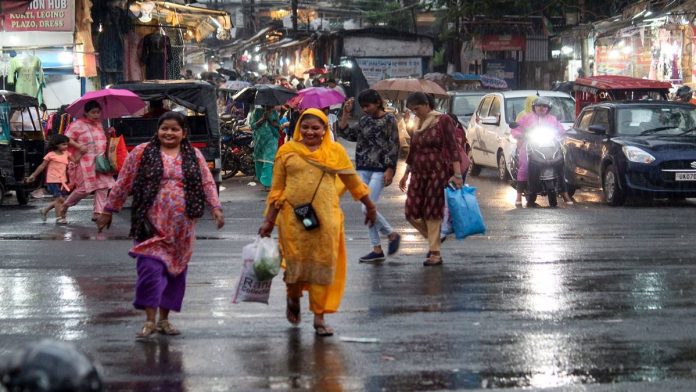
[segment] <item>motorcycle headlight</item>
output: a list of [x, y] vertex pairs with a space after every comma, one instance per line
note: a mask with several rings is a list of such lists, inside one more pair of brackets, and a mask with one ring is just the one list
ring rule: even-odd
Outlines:
[[623, 152], [629, 161], [638, 163], [649, 164], [655, 161], [655, 157], [643, 150], [637, 147], [631, 146], [623, 146], [622, 149]]
[[527, 138], [530, 143], [542, 146], [545, 146], [553, 143], [556, 133], [553, 129], [546, 127], [535, 127], [530, 130], [527, 135]]

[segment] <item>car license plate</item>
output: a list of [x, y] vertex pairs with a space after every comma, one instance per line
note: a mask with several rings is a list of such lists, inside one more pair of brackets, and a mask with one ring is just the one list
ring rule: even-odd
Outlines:
[[696, 172], [679, 172], [675, 173], [675, 180], [678, 181], [696, 181]]

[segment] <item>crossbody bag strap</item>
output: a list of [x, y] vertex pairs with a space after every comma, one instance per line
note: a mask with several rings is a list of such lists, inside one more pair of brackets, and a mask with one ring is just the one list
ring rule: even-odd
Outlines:
[[319, 182], [318, 183], [311, 200], [310, 203], [311, 204], [315, 198], [317, 192], [321, 184], [326, 173], [326, 172], [322, 170], [322, 175]]

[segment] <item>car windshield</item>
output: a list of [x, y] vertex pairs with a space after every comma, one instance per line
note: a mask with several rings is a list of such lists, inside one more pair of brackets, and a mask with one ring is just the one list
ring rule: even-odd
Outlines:
[[[569, 97], [548, 97], [545, 97], [552, 101], [552, 106], [550, 114], [555, 116], [560, 122], [567, 123], [572, 123], [575, 119], [575, 101]], [[515, 98], [507, 98], [505, 102], [506, 112], [506, 119], [508, 123], [511, 122], [516, 121], [519, 114], [524, 111], [526, 97], [517, 97]]]
[[662, 136], [677, 135], [696, 127], [696, 108], [677, 106], [672, 107], [658, 106], [654, 107], [641, 107], [619, 108], [617, 111], [617, 121], [616, 134], [626, 136], [651, 135], [658, 135]]
[[480, 101], [484, 94], [478, 95], [466, 95], [456, 96], [456, 95], [452, 97], [452, 114], [459, 116], [472, 115], [478, 106]]

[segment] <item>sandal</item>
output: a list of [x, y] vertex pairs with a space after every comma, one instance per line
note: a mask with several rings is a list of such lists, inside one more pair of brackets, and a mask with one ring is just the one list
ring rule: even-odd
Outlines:
[[423, 262], [423, 266], [438, 266], [443, 264], [443, 260], [440, 256], [437, 260], [433, 260], [429, 258], [427, 259]]
[[334, 335], [334, 330], [329, 326], [325, 324], [314, 324], [315, 334], [320, 337], [329, 337]]
[[157, 332], [167, 335], [179, 335], [181, 332], [172, 325], [167, 319], [159, 320], [157, 324]]
[[152, 336], [157, 330], [155, 323], [156, 322], [150, 321], [146, 321], [143, 326], [141, 331], [136, 334], [136, 338], [141, 339], [146, 339]]
[[287, 296], [286, 305], [286, 317], [289, 322], [293, 325], [299, 325], [301, 321], [301, 316], [300, 312], [301, 312], [299, 299], [292, 299]]

